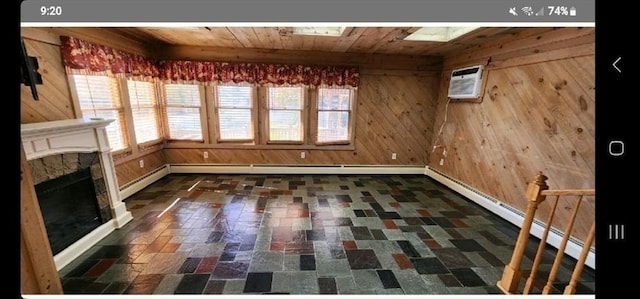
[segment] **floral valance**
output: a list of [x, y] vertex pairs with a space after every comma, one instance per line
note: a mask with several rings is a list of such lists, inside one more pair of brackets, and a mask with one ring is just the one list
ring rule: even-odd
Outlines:
[[191, 61], [159, 61], [160, 79], [173, 82], [188, 81], [232, 83], [239, 83], [243, 82], [259, 84], [290, 85], [329, 86], [348, 86], [357, 87], [359, 83], [359, 72], [357, 68], [353, 67], [311, 66], [275, 64], [236, 63]]
[[67, 68], [78, 70], [84, 70], [94, 72], [105, 72], [109, 71], [113, 74], [122, 74], [129, 76], [158, 77], [159, 71], [155, 62], [142, 56], [75, 38], [67, 36], [61, 36], [61, 50], [63, 62]]
[[276, 64], [212, 62], [200, 61], [161, 61], [157, 62], [144, 57], [72, 37], [63, 36], [61, 48], [63, 62], [68, 69], [77, 70], [85, 70], [93, 72], [102, 72], [109, 71], [114, 74], [123, 74], [127, 76], [141, 76], [154, 77], [164, 81], [176, 82], [193, 81], [208, 83], [240, 83], [285, 85], [332, 86], [348, 86], [357, 87], [359, 83], [359, 71], [357, 67], [315, 66]]

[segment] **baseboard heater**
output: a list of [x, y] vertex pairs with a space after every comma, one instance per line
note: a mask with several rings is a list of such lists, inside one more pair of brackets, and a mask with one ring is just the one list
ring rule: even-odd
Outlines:
[[209, 173], [232, 174], [345, 174], [364, 175], [369, 174], [374, 175], [378, 174], [382, 175], [399, 174], [424, 174], [424, 166], [376, 165], [264, 165], [260, 164], [238, 165], [187, 164], [172, 164], [170, 167], [170, 173]]
[[135, 180], [124, 185], [120, 189], [120, 199], [123, 200], [143, 189], [170, 173], [170, 169], [168, 163], [140, 177]]
[[[507, 204], [493, 198], [464, 183], [457, 180], [437, 170], [426, 166], [424, 174], [441, 183], [497, 215], [515, 225], [521, 227], [525, 214], [521, 211]], [[577, 239], [570, 237], [564, 253], [578, 260], [584, 244], [584, 243]], [[563, 232], [557, 229], [552, 226], [547, 239], [547, 243], [557, 249], [559, 246], [564, 236]], [[534, 220], [530, 233], [539, 238], [541, 237], [545, 228], [544, 223], [538, 220]], [[595, 270], [595, 249], [591, 247], [585, 264]]]

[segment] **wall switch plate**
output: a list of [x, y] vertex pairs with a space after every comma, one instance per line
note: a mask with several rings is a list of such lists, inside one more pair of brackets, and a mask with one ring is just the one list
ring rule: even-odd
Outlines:
[[206, 151], [204, 151], [203, 154], [204, 159], [207, 159], [208, 157], [208, 152]]
[[391, 154], [391, 159], [393, 160], [397, 159], [397, 155], [395, 152]]
[[140, 159], [142, 160], [139, 160], [139, 164], [140, 168], [144, 168], [144, 160]]
[[301, 159], [305, 159], [306, 157], [306, 152], [302, 151], [300, 154]]

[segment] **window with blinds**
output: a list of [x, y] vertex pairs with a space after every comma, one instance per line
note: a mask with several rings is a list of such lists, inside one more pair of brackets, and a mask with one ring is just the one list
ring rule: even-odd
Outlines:
[[249, 86], [217, 86], [216, 99], [216, 108], [218, 122], [219, 136], [219, 141], [253, 141], [254, 137], [253, 102], [253, 88]]
[[128, 92], [130, 105], [133, 118], [133, 125], [137, 143], [139, 144], [160, 139], [158, 120], [157, 100], [156, 96], [154, 83], [141, 81], [127, 80]]
[[348, 89], [318, 88], [317, 111], [317, 143], [321, 144], [334, 143], [350, 143], [350, 129], [352, 102], [351, 91]]
[[166, 114], [169, 139], [182, 140], [203, 140], [201, 116], [201, 102], [199, 85], [175, 84], [164, 84], [166, 103]]
[[273, 142], [293, 142], [298, 143], [304, 141], [303, 124], [304, 96], [302, 87], [268, 87], [267, 94], [268, 101], [267, 105], [268, 111], [268, 141]]
[[105, 128], [112, 151], [116, 151], [128, 148], [128, 141], [125, 132], [126, 128], [124, 120], [124, 110], [120, 96], [120, 92], [117, 79], [105, 76], [83, 75], [72, 75], [78, 100], [83, 117], [113, 119], [114, 121]]

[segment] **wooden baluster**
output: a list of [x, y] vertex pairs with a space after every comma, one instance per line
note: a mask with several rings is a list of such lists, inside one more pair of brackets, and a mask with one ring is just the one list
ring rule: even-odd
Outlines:
[[497, 287], [507, 294], [513, 294], [517, 289], [521, 276], [521, 263], [529, 236], [530, 231], [537, 207], [540, 203], [544, 201], [545, 197], [540, 194], [543, 190], [549, 189], [545, 181], [549, 179], [540, 172], [528, 186], [526, 196], [528, 202], [525, 217], [523, 221], [521, 229], [517, 239], [510, 263], [506, 265], [501, 280], [497, 282]]
[[557, 207], [559, 200], [559, 196], [556, 196], [554, 204], [549, 216], [546, 222], [546, 226], [540, 241], [533, 264], [530, 275], [527, 280], [522, 294], [529, 294], [533, 288], [535, 281], [535, 277], [537, 274], [538, 269], [541, 262], [549, 232], [552, 225], [553, 220]]
[[593, 223], [590, 229], [587, 239], [584, 244], [579, 258], [572, 274], [570, 282], [565, 288], [564, 293], [565, 295], [570, 294], [574, 294], [576, 289], [575, 288], [580, 277], [582, 271], [584, 267], [585, 263], [587, 257], [595, 236], [595, 223]]
[[559, 247], [550, 273], [548, 279], [547, 283], [544, 288], [542, 294], [549, 294], [553, 287], [552, 285], [556, 278], [558, 270], [559, 270], [561, 261], [564, 255], [565, 250], [572, 231], [579, 208], [582, 202], [583, 196], [580, 196], [578, 200], [574, 210], [571, 216], [570, 222], [568, 223], [567, 227], [564, 232], [564, 236]]

